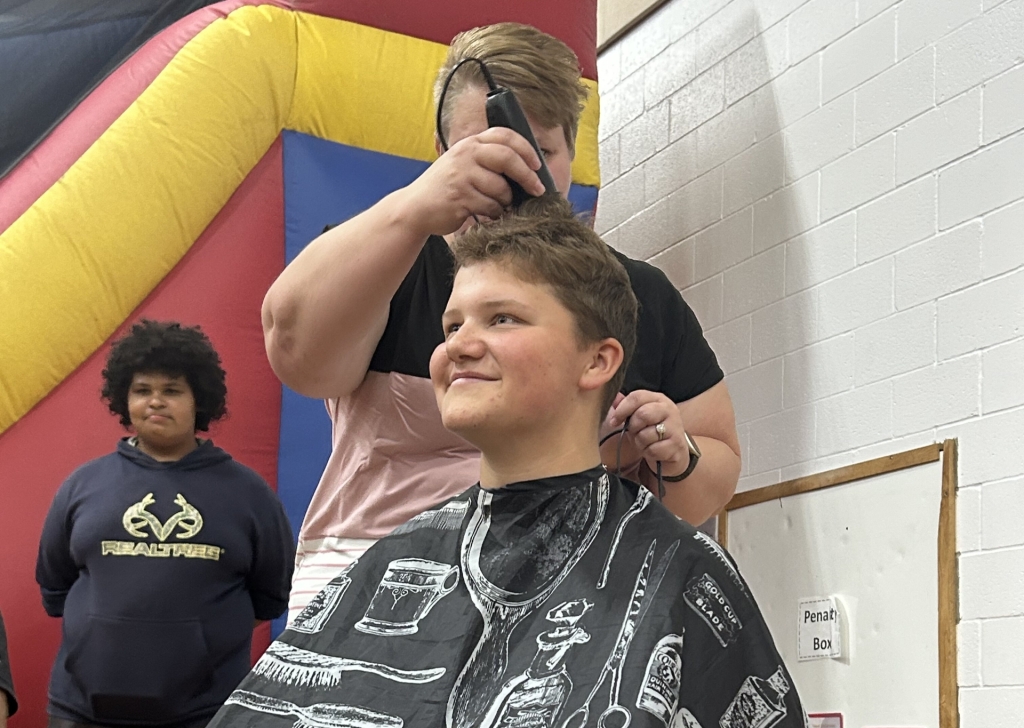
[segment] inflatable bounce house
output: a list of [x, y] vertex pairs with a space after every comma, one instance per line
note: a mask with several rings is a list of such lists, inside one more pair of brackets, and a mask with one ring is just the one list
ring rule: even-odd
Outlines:
[[[261, 299], [278, 272], [328, 224], [344, 220], [419, 175], [434, 158], [432, 83], [452, 35], [474, 26], [508, 20], [530, 23], [566, 41], [576, 51], [592, 91], [580, 129], [571, 198], [578, 209], [593, 209], [597, 195], [596, 0], [453, 0], [433, 3], [396, 0], [225, 0], [217, 3], [157, 0], [105, 3], [88, 0], [29, 0], [0, 11], [0, 147], [0, 608], [6, 621], [20, 709], [11, 728], [45, 726], [46, 684], [61, 632], [59, 621], [45, 617], [33, 573], [41, 526], [55, 490], [77, 465], [111, 451], [124, 432], [99, 399], [100, 373], [110, 342], [141, 317], [202, 325], [221, 354], [228, 374], [229, 416], [210, 432], [214, 440], [276, 487], [297, 530], [330, 448], [330, 425], [321, 403], [284, 390], [266, 362], [260, 319]], [[271, 636], [266, 627], [257, 634], [255, 649], [262, 651]]]

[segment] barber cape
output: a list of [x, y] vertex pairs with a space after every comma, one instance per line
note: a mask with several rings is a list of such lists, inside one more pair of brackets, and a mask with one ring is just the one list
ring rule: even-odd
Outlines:
[[678, 520], [643, 488], [595, 468], [582, 473], [513, 484], [494, 491], [476, 487], [415, 518], [375, 544], [360, 560], [333, 579], [269, 648], [215, 718], [209, 727], [380, 728], [422, 727], [491, 728], [665, 727], [673, 728], [804, 728], [804, 715], [793, 684], [754, 601], [730, 557], [711, 538]]

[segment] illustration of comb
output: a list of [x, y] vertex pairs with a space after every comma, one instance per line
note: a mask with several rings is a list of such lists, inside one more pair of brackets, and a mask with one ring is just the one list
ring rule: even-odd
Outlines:
[[303, 707], [284, 700], [265, 696], [248, 691], [236, 690], [225, 703], [238, 705], [259, 712], [283, 716], [293, 716], [297, 718], [292, 728], [402, 728], [404, 722], [401, 718], [359, 707], [332, 703], [322, 703]]
[[326, 655], [306, 650], [281, 642], [274, 642], [254, 666], [253, 672], [269, 679], [292, 686], [303, 687], [335, 687], [340, 684], [343, 674], [348, 671], [368, 672], [397, 682], [417, 684], [430, 682], [443, 676], [447, 669], [442, 667], [418, 670], [403, 670], [383, 664]]

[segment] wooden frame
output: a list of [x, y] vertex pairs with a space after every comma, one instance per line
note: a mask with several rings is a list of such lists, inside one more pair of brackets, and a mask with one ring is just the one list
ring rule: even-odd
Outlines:
[[597, 39], [597, 49], [598, 55], [621, 38], [661, 6], [666, 4], [667, 0], [598, 0], [597, 12], [598, 16]]
[[942, 461], [942, 479], [937, 544], [938, 556], [938, 636], [939, 688], [939, 728], [959, 728], [957, 664], [957, 639], [959, 578], [956, 538], [957, 441], [952, 439], [884, 457], [736, 494], [717, 518], [718, 541], [724, 547], [728, 547], [729, 512], [751, 505], [835, 486], [932, 462]]

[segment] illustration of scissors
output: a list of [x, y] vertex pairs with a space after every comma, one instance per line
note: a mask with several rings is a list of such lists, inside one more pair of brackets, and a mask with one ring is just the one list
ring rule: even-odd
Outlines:
[[[649, 608], [679, 544], [678, 540], [670, 546], [652, 575], [651, 566], [657, 542], [656, 538], [651, 543], [636, 581], [629, 606], [613, 650], [603, 668], [600, 676], [583, 705], [567, 717], [560, 728], [581, 728], [588, 723], [591, 703], [597, 692], [604, 683], [606, 677], [610, 677], [609, 694], [609, 705], [601, 714], [598, 720], [598, 728], [627, 728], [631, 720], [631, 712], [619, 703], [619, 695], [623, 664], [636, 630]], [[613, 725], [613, 716], [618, 716], [620, 720]]]

